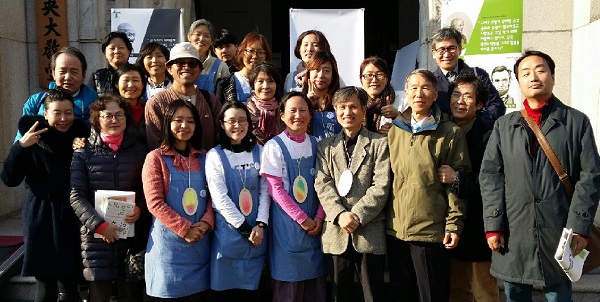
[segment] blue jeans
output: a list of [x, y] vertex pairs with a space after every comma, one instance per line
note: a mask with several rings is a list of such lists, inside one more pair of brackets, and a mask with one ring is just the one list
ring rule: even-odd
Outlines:
[[[533, 285], [515, 283], [504, 281], [504, 289], [507, 300], [507, 302], [532, 302], [532, 295]], [[546, 298], [548, 302], [572, 302], [572, 285], [570, 281], [568, 281], [549, 287], [544, 287], [543, 290]]]

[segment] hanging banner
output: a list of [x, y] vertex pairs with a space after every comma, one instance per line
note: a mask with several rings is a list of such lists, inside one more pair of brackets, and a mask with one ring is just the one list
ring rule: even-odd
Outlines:
[[360, 82], [359, 73], [360, 65], [364, 58], [364, 8], [358, 9], [300, 9], [290, 8], [289, 12], [290, 32], [290, 71], [295, 71], [300, 61], [294, 54], [294, 50], [298, 36], [303, 32], [307, 30], [318, 30], [324, 33], [331, 47], [331, 51], [337, 60], [339, 73], [341, 79], [340, 84], [361, 86]]
[[66, 10], [66, 0], [46, 0], [44, 1], [36, 1], [35, 8], [38, 54], [38, 66], [39, 85], [44, 88], [47, 88], [50, 81], [53, 81], [50, 64], [52, 55], [63, 47], [68, 45], [67, 15]]
[[183, 9], [132, 9], [120, 8], [118, 9], [111, 9], [111, 31], [117, 31], [126, 33], [133, 47], [129, 62], [134, 64], [137, 59], [140, 49], [146, 44], [150, 42], [156, 42], [162, 44], [170, 50], [174, 45], [180, 42], [185, 41], [183, 21]]
[[522, 48], [523, 0], [442, 0], [442, 27], [452, 26], [463, 33], [463, 58], [467, 64], [485, 69], [490, 75], [492, 82], [498, 91], [507, 108], [507, 113], [521, 109], [523, 97], [513, 72], [514, 63], [520, 57]]

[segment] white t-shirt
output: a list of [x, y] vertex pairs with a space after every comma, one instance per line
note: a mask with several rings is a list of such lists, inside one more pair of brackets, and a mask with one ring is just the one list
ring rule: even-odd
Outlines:
[[[215, 148], [220, 148], [218, 145], [207, 153], [205, 166], [206, 172], [206, 177], [212, 201], [213, 208], [223, 216], [229, 224], [233, 225], [235, 228], [239, 228], [245, 220], [244, 216], [236, 206], [235, 202], [228, 195], [228, 191], [222, 162], [220, 157]], [[261, 177], [260, 182], [259, 200], [253, 202], [259, 202], [257, 216], [256, 220], [268, 223], [269, 218], [270, 198], [266, 178]], [[243, 176], [244, 173], [242, 167], [246, 165], [255, 165], [255, 163], [252, 152], [245, 152], [235, 153], [229, 150], [225, 149], [223, 150], [232, 168], [233, 168]], [[259, 147], [262, 154], [262, 146]], [[241, 177], [238, 173], [235, 177]]]
[[[290, 186], [290, 182], [282, 150], [277, 142], [273, 139], [270, 139], [264, 146], [262, 153], [260, 175], [267, 174], [282, 178], [285, 191], [289, 191]], [[312, 147], [310, 138], [308, 134], [305, 134], [305, 140], [301, 143], [294, 142], [283, 132], [277, 136], [280, 137], [287, 148], [291, 158], [296, 159], [303, 157], [308, 157], [313, 156], [312, 151]]]

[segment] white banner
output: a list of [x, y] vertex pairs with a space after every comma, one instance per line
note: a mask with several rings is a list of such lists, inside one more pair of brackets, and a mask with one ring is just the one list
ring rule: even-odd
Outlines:
[[359, 71], [360, 65], [364, 58], [364, 8], [358, 9], [298, 9], [292, 8], [289, 10], [290, 34], [290, 71], [295, 70], [300, 60], [295, 57], [294, 50], [298, 36], [303, 32], [307, 30], [318, 30], [324, 33], [331, 46], [331, 51], [337, 60], [339, 73], [341, 78], [341, 83], [348, 85], [361, 86], [359, 75]]
[[185, 37], [183, 25], [183, 9], [122, 9], [111, 9], [111, 31], [117, 31], [126, 33], [133, 47], [133, 50], [129, 62], [134, 63], [142, 46], [150, 42], [157, 42], [165, 46], [170, 49], [177, 43], [185, 41]]

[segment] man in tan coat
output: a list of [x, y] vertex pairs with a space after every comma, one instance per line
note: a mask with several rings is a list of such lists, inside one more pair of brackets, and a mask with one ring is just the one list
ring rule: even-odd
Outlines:
[[352, 301], [354, 271], [358, 274], [366, 301], [384, 301], [384, 284], [383, 277], [385, 262], [385, 215], [384, 211], [390, 188], [390, 168], [388, 147], [386, 138], [378, 134], [368, 131], [362, 124], [366, 112], [367, 94], [363, 89], [350, 86], [338, 90], [333, 97], [333, 103], [338, 121], [344, 130], [335, 136], [324, 139], [318, 144], [317, 161], [317, 173], [315, 181], [315, 189], [326, 214], [326, 219], [323, 229], [322, 241], [324, 253], [332, 254], [333, 262], [332, 278], [333, 282], [333, 301]]

